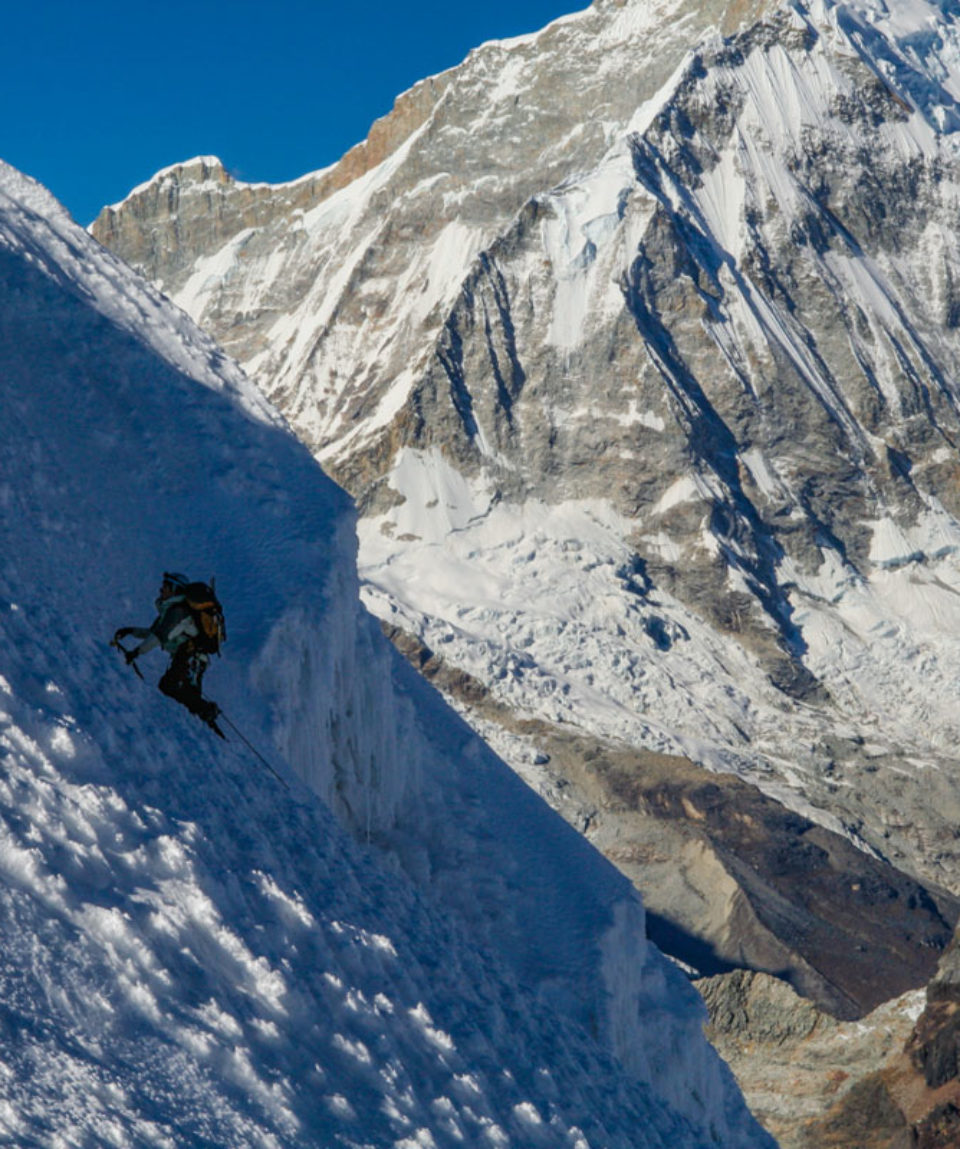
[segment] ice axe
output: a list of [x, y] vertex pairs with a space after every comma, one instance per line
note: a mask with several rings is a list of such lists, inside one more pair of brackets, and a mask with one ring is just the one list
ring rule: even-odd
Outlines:
[[138, 676], [144, 681], [144, 677], [136, 663], [135, 655], [133, 650], [128, 650], [121, 645], [120, 640], [122, 632], [118, 631], [110, 642], [110, 646], [118, 650], [124, 655], [127, 665], [131, 666]]

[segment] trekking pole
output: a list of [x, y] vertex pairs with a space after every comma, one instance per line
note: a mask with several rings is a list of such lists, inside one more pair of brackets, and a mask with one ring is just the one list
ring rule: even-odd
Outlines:
[[286, 781], [271, 764], [256, 748], [237, 727], [227, 715], [221, 710], [218, 716], [219, 719], [226, 723], [247, 747], [289, 792], [290, 787]]

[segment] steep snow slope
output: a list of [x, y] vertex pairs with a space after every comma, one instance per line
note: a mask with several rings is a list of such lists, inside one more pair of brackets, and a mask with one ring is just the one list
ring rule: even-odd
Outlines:
[[[0, 1014], [0, 1124], [16, 1145], [647, 1145], [768, 1145], [700, 1031], [702, 1012], [691, 987], [643, 939], [643, 909], [626, 883], [522, 785], [395, 656], [358, 604], [352, 508], [239, 372], [190, 322], [72, 224], [44, 190], [8, 168], [0, 168], [0, 357], [4, 418], [0, 430]], [[158, 572], [167, 566], [217, 576], [232, 632], [225, 657], [208, 672], [207, 690], [289, 779], [286, 789], [238, 740], [223, 744], [181, 708], [135, 677], [105, 644], [117, 624], [148, 621]], [[316, 794], [321, 794], [356, 833], [351, 839]]]

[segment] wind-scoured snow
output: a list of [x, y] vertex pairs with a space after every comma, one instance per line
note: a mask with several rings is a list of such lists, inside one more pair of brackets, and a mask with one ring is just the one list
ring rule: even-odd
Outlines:
[[[627, 883], [511, 773], [392, 652], [358, 602], [353, 508], [236, 368], [180, 313], [76, 227], [39, 186], [0, 167], [0, 388], [0, 1008], [0, 1137], [20, 1146], [446, 1146], [769, 1146], [701, 1032], [702, 1008], [684, 978], [645, 941], [642, 905]], [[117, 625], [148, 623], [161, 570], [216, 577], [231, 636], [205, 683], [228, 719], [226, 744], [153, 687], [165, 660], [157, 653], [142, 660], [143, 682], [107, 644]], [[237, 727], [284, 781], [235, 736]]]

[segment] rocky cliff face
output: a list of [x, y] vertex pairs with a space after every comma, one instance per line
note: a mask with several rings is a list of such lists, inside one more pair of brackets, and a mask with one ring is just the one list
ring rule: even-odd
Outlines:
[[[869, 1143], [864, 1136], [864, 1121], [850, 1120], [839, 1140], [825, 1140], [824, 1113], [862, 1112], [866, 1099], [879, 1096], [874, 1081], [887, 1064], [900, 1056], [923, 1007], [924, 991], [914, 991], [884, 1004], [856, 1023], [842, 1023], [798, 996], [780, 980], [767, 975], [738, 971], [701, 980], [697, 984], [709, 1008], [708, 1037], [737, 1074], [752, 1110], [777, 1139], [780, 1149], [819, 1149], [826, 1144], [862, 1149]], [[876, 1111], [877, 1125], [890, 1121], [890, 1109], [881, 1103]], [[906, 1130], [901, 1116], [899, 1129]]]
[[922, 1011], [907, 1038], [896, 1046], [885, 1060], [864, 1076], [862, 1064], [852, 1087], [845, 1091], [824, 1114], [806, 1124], [792, 1143], [799, 1149], [826, 1149], [856, 1145], [869, 1149], [951, 1149], [960, 1143], [960, 948], [956, 939], [942, 958], [937, 974], [927, 989]]
[[[912, 984], [924, 984], [949, 930], [960, 885], [956, 683], [960, 677], [960, 459], [959, 157], [960, 31], [951, 13], [923, 0], [892, 13], [875, 0], [756, 6], [599, 2], [529, 38], [482, 46], [458, 68], [417, 85], [341, 164], [281, 188], [237, 184], [212, 160], [171, 168], [99, 217], [93, 233], [155, 280], [239, 358], [362, 507], [361, 551], [370, 607], [426, 651], [442, 652], [449, 690], [472, 684], [461, 705], [499, 749], [629, 869], [654, 822], [696, 825], [724, 880], [695, 879], [703, 898], [664, 899], [664, 923], [728, 960], [780, 972], [767, 943], [774, 936], [794, 982], [840, 1013], [869, 1008], [875, 993], [848, 994], [856, 973], [807, 976], [796, 924], [802, 909], [820, 948], [838, 946], [838, 917], [866, 914], [867, 890], [893, 889]], [[835, 841], [856, 845], [877, 869], [865, 886], [843, 861], [848, 890], [800, 905], [808, 847], [836, 861]], [[640, 767], [663, 760], [725, 774], [703, 807], [701, 780], [663, 787]], [[791, 872], [774, 895], [750, 876], [776, 857]], [[763, 800], [764, 850], [743, 830]], [[766, 915], [765, 942], [742, 926]], [[616, 767], [589, 770], [592, 752]]]

